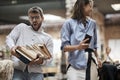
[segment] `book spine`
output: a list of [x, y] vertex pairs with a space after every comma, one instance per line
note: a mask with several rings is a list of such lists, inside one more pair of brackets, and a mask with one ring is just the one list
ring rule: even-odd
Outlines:
[[28, 64], [31, 62], [31, 61], [18, 52], [16, 50], [16, 52], [19, 56], [19, 58], [23, 63]]

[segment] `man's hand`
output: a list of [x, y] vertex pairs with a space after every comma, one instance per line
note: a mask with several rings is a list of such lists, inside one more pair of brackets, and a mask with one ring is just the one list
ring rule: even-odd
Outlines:
[[36, 59], [35, 59], [29, 63], [29, 65], [36, 64], [42, 64], [44, 60], [43, 58], [38, 55], [37, 55]]
[[19, 57], [18, 53], [17, 55], [15, 49], [19, 46], [15, 46], [11, 48], [11, 54], [17, 57]]

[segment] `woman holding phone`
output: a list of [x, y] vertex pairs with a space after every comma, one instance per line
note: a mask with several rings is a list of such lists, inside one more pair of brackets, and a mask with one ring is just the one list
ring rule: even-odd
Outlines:
[[[94, 51], [97, 60], [96, 61], [94, 60], [93, 62], [98, 63], [96, 62], [101, 63], [98, 61], [97, 48], [97, 34], [96, 30], [97, 24], [96, 26], [96, 21], [92, 19], [89, 17], [87, 16], [90, 16], [93, 8], [93, 0], [77, 0], [75, 4], [73, 9], [73, 13], [70, 19], [66, 20], [62, 27], [61, 32], [61, 39], [62, 41], [61, 48], [63, 52], [68, 52], [68, 64], [69, 62], [67, 73], [67, 79], [70, 80], [97, 80], [97, 74], [95, 74], [96, 76], [96, 78], [90, 77], [94, 74], [90, 74], [90, 70], [92, 62], [91, 62], [92, 58], [92, 54]], [[86, 52], [88, 56], [87, 58], [86, 56]]]

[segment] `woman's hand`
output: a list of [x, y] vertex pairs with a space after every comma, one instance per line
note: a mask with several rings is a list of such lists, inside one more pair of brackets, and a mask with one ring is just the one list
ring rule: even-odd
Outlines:
[[101, 68], [102, 66], [102, 61], [98, 58], [97, 57], [98, 67]]
[[87, 43], [86, 42], [90, 39], [88, 38], [84, 40], [79, 43], [80, 44], [74, 45], [66, 45], [64, 48], [64, 52], [69, 51], [67, 52], [72, 51], [85, 49], [89, 47], [89, 44]]
[[79, 50], [85, 49], [89, 47], [89, 44], [87, 43], [86, 42], [90, 39], [88, 38], [80, 42], [78, 46], [77, 47], [78, 51]]

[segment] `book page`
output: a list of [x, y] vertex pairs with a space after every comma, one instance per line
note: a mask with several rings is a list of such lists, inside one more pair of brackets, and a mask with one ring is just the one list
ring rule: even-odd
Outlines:
[[42, 51], [41, 49], [40, 51], [40, 47], [39, 49], [38, 45], [32, 45], [32, 46], [34, 50], [39, 56], [39, 57], [44, 58], [45, 56]]
[[45, 44], [42, 45], [38, 44], [34, 44], [36, 45], [31, 45], [27, 46], [29, 45], [26, 46], [18, 47], [17, 50], [19, 53], [27, 58], [33, 59], [32, 60], [37, 58], [38, 56], [42, 58], [47, 59], [51, 58], [51, 55], [47, 48]]
[[21, 52], [30, 58], [33, 59], [37, 58], [37, 54], [32, 50], [29, 50], [24, 47], [20, 47], [16, 49], [20, 51], [21, 51]]
[[32, 59], [27, 56], [24, 54], [22, 54], [24, 53], [18, 50], [15, 51], [17, 52], [26, 58], [30, 61], [32, 61]]
[[42, 51], [43, 51], [46, 56], [47, 54], [47, 58], [51, 58], [51, 55], [47, 48], [45, 44], [41, 45], [43, 46], [39, 46]]

